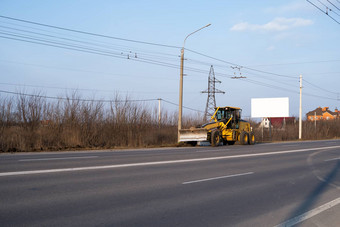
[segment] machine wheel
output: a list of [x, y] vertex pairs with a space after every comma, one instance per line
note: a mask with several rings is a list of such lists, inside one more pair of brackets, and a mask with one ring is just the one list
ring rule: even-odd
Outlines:
[[247, 132], [243, 131], [242, 131], [240, 135], [240, 142], [243, 146], [244, 145], [248, 144], [249, 136]]
[[211, 133], [211, 146], [215, 147], [220, 145], [219, 144], [221, 141], [220, 132], [217, 130], [213, 131]]
[[250, 145], [254, 145], [256, 141], [255, 138], [255, 136], [253, 132], [250, 132], [249, 134], [249, 138], [248, 142]]

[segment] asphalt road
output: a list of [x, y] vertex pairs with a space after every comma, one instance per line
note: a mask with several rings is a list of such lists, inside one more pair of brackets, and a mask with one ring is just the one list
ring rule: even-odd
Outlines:
[[0, 226], [6, 226], [274, 226], [278, 225], [289, 226], [296, 224], [302, 226], [340, 226], [340, 140], [292, 143], [260, 144], [252, 146], [195, 147], [130, 150], [34, 153], [26, 154], [0, 154]]

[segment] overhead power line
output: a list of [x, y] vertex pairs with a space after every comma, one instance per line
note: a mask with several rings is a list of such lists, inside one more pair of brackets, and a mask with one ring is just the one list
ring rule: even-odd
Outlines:
[[210, 56], [196, 51], [192, 50], [186, 48], [187, 51], [203, 56], [218, 61], [234, 66], [240, 67], [257, 72], [263, 73], [266, 74], [274, 75], [275, 76], [289, 78], [295, 79], [298, 77], [294, 76], [284, 75], [271, 72], [269, 72], [252, 68], [238, 64], [226, 61], [225, 60]]
[[[75, 92], [82, 91], [102, 92], [113, 93], [128, 93], [126, 94], [132, 93], [130, 94], [136, 93], [153, 94], [156, 92], [154, 91], [139, 91], [133, 90], [133, 91], [109, 90], [98, 89], [82, 88], [76, 88], [64, 87], [50, 86], [36, 85], [28, 84], [24, 84], [6, 83], [0, 82], [0, 85], [11, 86], [27, 88], [30, 87], [30, 88], [49, 89], [55, 89], [69, 91]], [[156, 93], [163, 93], [161, 94], [170, 93], [177, 93], [175, 92], [171, 92], [162, 91]]]
[[[158, 46], [173, 48], [177, 48], [177, 49], [181, 48], [181, 47], [169, 45], [154, 43], [136, 40], [122, 38], [105, 35], [89, 32], [83, 31], [67, 28], [36, 22], [20, 19], [6, 16], [0, 15], [0, 18], [3, 18], [16, 21], [32, 24], [47, 27], [66, 31], [78, 33], [83, 34], [100, 37], [114, 39], [124, 41], [133, 42], [143, 44]], [[235, 66], [242, 66], [240, 65], [230, 62], [223, 60], [210, 56], [189, 49], [185, 49], [187, 50], [194, 53], [213, 59], [219, 61]], [[247, 68], [247, 69], [263, 73], [265, 73], [277, 76], [286, 77], [290, 77], [295, 79], [295, 77], [288, 76], [264, 71], [255, 69], [248, 67], [243, 66], [241, 67]]]
[[[63, 36], [66, 34], [50, 30], [42, 29], [37, 27], [24, 25], [5, 21], [0, 21], [0, 23], [2, 23], [13, 26], [15, 27], [2, 26], [0, 27], [4, 28], [31, 33], [32, 34], [36, 33], [45, 34], [40, 32], [43, 32], [48, 33], [48, 35], [52, 36], [51, 34], [57, 38], [60, 39], [67, 39], [74, 38], [79, 39], [80, 37], [75, 35], [78, 33], [72, 34], [67, 34], [67, 38], [61, 37], [59, 36]], [[81, 37], [81, 41], [76, 40], [77, 42], [88, 43], [95, 44], [93, 45], [119, 50], [125, 52], [130, 52], [132, 47], [124, 45], [120, 44], [115, 44], [111, 42], [101, 40], [96, 39], [92, 39], [88, 37]], [[176, 57], [178, 60], [178, 54], [171, 54], [163, 52], [157, 51], [145, 50], [138, 48], [134, 47], [133, 49], [144, 53], [144, 55], [159, 56], [167, 56]], [[29, 30], [23, 30], [26, 29], [31, 29], [31, 31]], [[21, 29], [17, 28], [16, 27], [21, 27], [19, 28]]]
[[337, 95], [340, 93], [338, 92], [330, 91], [314, 84], [304, 79], [303, 80], [303, 81], [310, 85], [312, 85], [314, 87], [326, 92]]
[[[100, 37], [109, 38], [123, 41], [134, 42], [144, 44], [154, 45], [158, 46], [176, 48], [180, 48], [180, 47], [154, 43], [135, 40], [121, 38], [110, 36], [89, 32], [72, 29], [41, 23], [0, 15], [0, 18], [22, 22], [46, 27], [51, 28], [73, 32]], [[35, 44], [48, 45], [46, 42], [49, 42], [49, 46], [67, 49], [72, 50], [81, 51], [93, 54], [93, 51], [97, 52], [100, 50], [93, 50], [92, 48], [81, 46], [76, 46], [73, 44], [67, 44], [49, 40], [41, 40], [41, 38], [31, 37], [26, 36], [25, 39], [31, 39], [30, 42]], [[220, 59], [188, 49], [186, 50], [208, 58], [228, 64], [234, 66], [241, 66], [241, 65]], [[288, 76], [256, 69], [244, 66], [241, 67], [254, 71], [281, 77], [292, 78], [297, 78], [294, 76]], [[142, 62], [149, 63], [153, 63], [157, 65], [165, 66], [163, 62], [156, 62], [155, 60], [145, 59], [140, 60], [136, 60]], [[14, 40], [28, 42], [27, 40], [20, 40], [24, 37], [17, 37], [23, 35], [13, 34], [9, 34], [17, 38], [11, 38]], [[38, 34], [41, 35], [62, 39], [70, 41], [75, 41], [80, 42], [77, 40], [73, 40], [68, 38], [58, 37], [53, 36], [44, 34]], [[110, 52], [109, 55], [113, 54], [120, 58], [124, 58], [125, 56], [121, 57], [118, 53], [114, 53]], [[104, 50], [104, 53], [95, 53], [108, 56], [108, 51]], [[178, 65], [169, 65], [168, 62], [166, 66], [178, 68]], [[127, 57], [132, 59], [134, 57], [128, 55]], [[204, 72], [200, 71], [202, 73], [207, 73], [206, 69]], [[3, 38], [11, 39], [8, 37], [2, 37]], [[103, 52], [101, 49], [100, 52]], [[188, 70], [188, 67], [185, 68]]]
[[[90, 102], [109, 103], [120, 103], [139, 102], [144, 102], [157, 101], [161, 100], [169, 104], [173, 105], [178, 106], [178, 104], [172, 102], [164, 99], [158, 99], [160, 98], [155, 99], [151, 99], [131, 100], [128, 99], [124, 100], [114, 100], [94, 99], [84, 99], [78, 98], [62, 97], [46, 96], [42, 95], [30, 94], [25, 93], [8, 91], [4, 90], [0, 90], [0, 93], [10, 94], [15, 95], [31, 97], [34, 97], [46, 99], [60, 100], [71, 101]], [[194, 111], [204, 113], [203, 111], [198, 110], [188, 107], [183, 106], [183, 108]]]
[[[279, 90], [287, 91], [295, 94], [299, 94], [299, 93], [296, 89], [296, 91], [289, 89], [287, 89], [273, 85], [260, 82], [255, 80], [246, 79], [242, 80], [242, 81], [258, 85], [274, 89]], [[305, 93], [304, 91], [304, 95], [313, 97], [325, 99], [332, 100], [339, 100], [338, 98], [334, 98], [325, 96], [321, 96], [313, 94]]]
[[61, 30], [78, 33], [83, 34], [100, 37], [124, 41], [137, 43], [163, 47], [174, 48], [180, 49], [181, 47], [170, 45], [142, 41], [129, 39], [100, 34], [89, 32], [78, 30], [62, 27], [35, 22], [21, 19], [0, 15], [1, 18], [10, 19], [8, 20], [18, 21], [31, 24], [47, 27], [56, 29]]
[[328, 10], [329, 9], [325, 4], [320, 2], [319, 0], [319, 2], [326, 7], [326, 11], [322, 10], [320, 7], [308, 0], [305, 0], [308, 2], [319, 10], [324, 13], [333, 20], [337, 23], [340, 24], [340, 22], [336, 20], [336, 19], [329, 15]]
[[[122, 49], [105, 46], [90, 42], [41, 33], [26, 30], [0, 26], [6, 29], [15, 30], [19, 32], [30, 33], [28, 34], [15, 33], [6, 31], [0, 31], [0, 38], [10, 39], [30, 43], [77, 51], [122, 59], [128, 59], [133, 61], [151, 64], [170, 68], [179, 69], [178, 64], [173, 64], [166, 61], [176, 60], [178, 59], [162, 58], [148, 58], [146, 54], [129, 51]], [[230, 66], [242, 67], [245, 71], [247, 75], [254, 75], [257, 77], [268, 75], [297, 80], [297, 76], [284, 75], [280, 74], [256, 69], [251, 67], [245, 66], [214, 57], [189, 49], [185, 49], [188, 51], [204, 57], [224, 63], [217, 66], [230, 70]], [[44, 26], [68, 31], [77, 32], [82, 34], [91, 35], [108, 38], [107, 36], [98, 34], [65, 28], [29, 21], [3, 16], [0, 15], [0, 18], [15, 20], [21, 22], [30, 23], [36, 25]], [[207, 70], [187, 66], [184, 70], [207, 75]], [[233, 76], [223, 73], [219, 73], [215, 72], [216, 76], [231, 78]], [[271, 77], [266, 79], [284, 84], [282, 81], [278, 81]], [[110, 38], [126, 41], [130, 41], [132, 40], [113, 37]], [[148, 42], [133, 40], [138, 43], [147, 44], [151, 44]], [[200, 61], [195, 61], [204, 65], [213, 64]], [[287, 89], [285, 88], [279, 87], [282, 89]], [[164, 46], [163, 44], [158, 46]], [[154, 56], [153, 54], [148, 56]], [[338, 59], [333, 61], [339, 61]], [[154, 43], [152, 44], [159, 45]], [[171, 47], [178, 48], [173, 46]]]
[[[123, 59], [128, 59], [134, 61], [140, 62], [172, 68], [178, 69], [179, 65], [157, 60], [156, 61], [154, 57], [150, 58], [141, 57], [144, 55], [142, 54], [135, 53], [130, 51], [126, 54], [120, 51], [116, 51], [108, 50], [102, 48], [92, 47], [72, 43], [68, 43], [62, 42], [58, 40], [51, 40], [44, 38], [19, 34], [15, 33], [4, 32], [0, 31], [0, 38], [2, 38], [19, 41], [36, 44], [59, 48], [70, 50], [77, 51], [105, 56], [118, 58]], [[190, 67], [186, 67], [186, 70], [200, 73], [205, 74], [207, 73], [207, 70], [203, 70], [195, 68]], [[74, 41], [78, 40], [71, 40]]]
[[270, 64], [254, 65], [250, 66], [253, 67], [257, 67], [274, 66], [279, 66], [290, 65], [305, 64], [322, 63], [336, 62], [340, 62], [340, 60], [321, 60], [319, 61], [313, 61], [297, 62], [284, 63]]
[[340, 11], [340, 10], [336, 5], [331, 2], [332, 1], [327, 0], [327, 2], [328, 2], [338, 10]]
[[[203, 111], [202, 111], [191, 108], [184, 106], [182, 107], [185, 109], [186, 109], [198, 112], [203, 113], [205, 112]], [[180, 105], [175, 103], [162, 99], [160, 99], [166, 103], [177, 106], [178, 106]]]
[[25, 93], [8, 91], [4, 90], [0, 90], [0, 93], [11, 94], [16, 95], [20, 95], [30, 97], [35, 97], [47, 99], [60, 100], [68, 100], [75, 101], [88, 102], [92, 102], [111, 103], [130, 102], [140, 102], [155, 101], [159, 99], [152, 99], [134, 100], [114, 100], [96, 99], [84, 99], [78, 98], [60, 97], [49, 96], [39, 95], [29, 94]]

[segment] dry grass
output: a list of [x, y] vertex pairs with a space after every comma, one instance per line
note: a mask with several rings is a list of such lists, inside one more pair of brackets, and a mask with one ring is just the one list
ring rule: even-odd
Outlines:
[[[104, 149], [124, 147], [146, 147], [175, 145], [177, 141], [177, 112], [171, 113], [162, 111], [161, 121], [159, 124], [157, 107], [151, 107], [142, 103], [130, 102], [128, 98], [121, 102], [121, 97], [117, 96], [110, 103], [82, 101], [79, 95], [73, 94], [64, 99], [53, 101], [43, 98], [38, 94], [34, 96], [20, 95], [16, 97], [0, 97], [0, 152], [55, 150], [78, 149]], [[313, 122], [304, 122], [303, 131], [303, 139], [321, 139], [338, 138], [340, 134], [340, 120], [334, 121], [317, 122], [316, 130]], [[262, 132], [256, 123], [251, 122], [256, 134], [257, 141], [267, 141], [272, 140], [277, 141], [296, 140], [298, 136], [298, 124], [287, 125], [285, 129], [272, 129], [272, 138], [270, 138], [268, 130], [264, 130], [264, 136], [262, 140]], [[183, 118], [183, 128], [188, 128], [192, 126], [202, 125], [202, 115], [196, 114], [192, 116]]]
[[[0, 152], [30, 151], [51, 150], [80, 149], [103, 149], [122, 147], [139, 147], [162, 146], [176, 144], [177, 138], [177, 113], [170, 113], [163, 111], [160, 123], [158, 119], [158, 110], [142, 103], [130, 102], [127, 97], [123, 103], [118, 95], [109, 103], [83, 101], [77, 94], [73, 94], [65, 100], [53, 101], [44, 99], [38, 95], [30, 97], [22, 95], [17, 96], [17, 98], [9, 97], [0, 97]], [[184, 118], [183, 124], [185, 126], [200, 122], [194, 118]], [[201, 115], [197, 119], [202, 119]]]
[[[336, 120], [324, 121], [317, 122], [315, 128], [315, 122], [303, 121], [302, 129], [302, 140], [313, 140], [332, 139], [339, 138], [340, 134], [340, 119]], [[269, 129], [264, 129], [262, 134], [262, 129], [259, 124], [253, 123], [252, 124], [255, 134], [257, 141], [261, 142], [274, 141], [290, 141], [298, 139], [299, 131], [299, 127], [298, 122], [292, 124], [288, 124], [283, 128], [272, 128], [271, 133], [270, 133]]]

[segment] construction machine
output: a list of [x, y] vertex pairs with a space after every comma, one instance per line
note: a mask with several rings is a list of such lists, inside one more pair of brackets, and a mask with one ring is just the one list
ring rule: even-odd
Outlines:
[[198, 127], [192, 127], [189, 129], [183, 129], [179, 131], [179, 142], [184, 142], [189, 144], [194, 145], [201, 141], [208, 141], [213, 146], [219, 146], [222, 142], [224, 146], [225, 144], [232, 145], [238, 140], [242, 145], [250, 144], [251, 145], [255, 144], [255, 136], [250, 125], [250, 123], [241, 119], [241, 114], [242, 110], [240, 108], [227, 106], [225, 107], [216, 107], [213, 116], [211, 117], [210, 122]]

